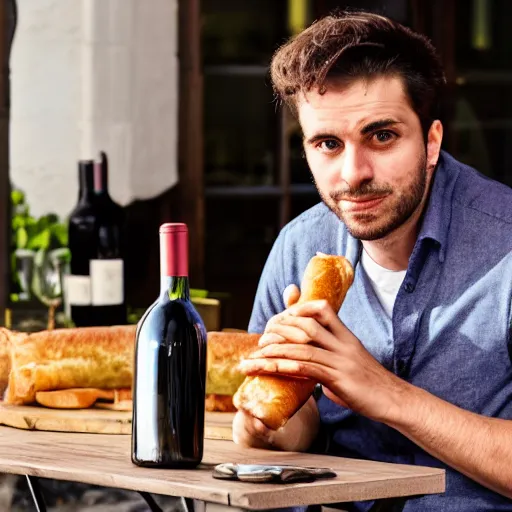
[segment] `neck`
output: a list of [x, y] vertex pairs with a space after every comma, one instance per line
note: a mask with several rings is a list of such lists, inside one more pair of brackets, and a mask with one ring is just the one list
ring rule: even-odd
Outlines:
[[83, 161], [79, 163], [79, 202], [88, 202], [93, 199], [94, 195], [94, 179], [92, 163], [87, 161]]
[[166, 297], [171, 300], [175, 300], [179, 299], [184, 300], [189, 300], [190, 296], [188, 276], [161, 276], [160, 297], [162, 298]]
[[420, 230], [423, 214], [426, 208], [430, 193], [433, 181], [433, 173], [429, 173], [424, 193], [421, 202], [411, 216], [403, 224], [381, 239], [368, 241], [362, 241], [364, 249], [375, 262], [386, 269], [395, 271], [406, 270]]
[[95, 193], [93, 188], [92, 185], [84, 180], [80, 188], [79, 199], [80, 202], [87, 202], [87, 203], [94, 199]]
[[399, 271], [407, 269], [408, 264], [416, 239], [416, 233], [412, 234], [415, 236], [400, 237], [397, 230], [383, 239], [372, 241], [362, 241], [364, 249], [372, 259], [374, 261], [381, 266], [389, 270]]
[[383, 238], [381, 239], [369, 241], [362, 241], [363, 247], [370, 257], [378, 264], [386, 269], [395, 271], [406, 270], [419, 233], [422, 218], [422, 214], [425, 208], [428, 195], [426, 193], [419, 206], [407, 221]]
[[108, 179], [107, 168], [102, 166], [101, 164], [96, 163], [94, 167], [94, 189], [96, 196], [105, 198], [109, 198], [108, 187]]

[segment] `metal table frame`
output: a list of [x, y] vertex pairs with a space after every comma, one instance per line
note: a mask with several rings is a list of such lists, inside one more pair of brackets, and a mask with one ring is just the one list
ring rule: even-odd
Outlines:
[[[220, 504], [205, 502], [188, 498], [182, 498], [186, 507], [187, 512], [224, 512], [229, 510], [231, 512], [240, 512], [244, 510], [236, 507], [231, 507]], [[370, 512], [402, 512], [406, 502], [410, 497], [392, 498], [376, 500], [373, 506], [371, 507]], [[38, 477], [29, 475], [25, 475], [30, 492], [37, 512], [47, 512], [47, 508], [41, 488]], [[151, 512], [164, 512], [158, 504], [150, 493], [142, 491], [135, 491], [140, 494], [147, 504]], [[309, 512], [321, 512], [321, 505], [311, 505], [307, 508]]]

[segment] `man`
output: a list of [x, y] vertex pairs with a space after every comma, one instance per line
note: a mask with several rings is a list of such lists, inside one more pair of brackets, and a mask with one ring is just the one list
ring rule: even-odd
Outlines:
[[[259, 422], [239, 412], [234, 420], [234, 441], [244, 445], [292, 450], [313, 450], [336, 455], [391, 462], [443, 467], [447, 470], [447, 493], [409, 499], [404, 510], [480, 511], [512, 510], [512, 355], [511, 325], [512, 285], [512, 190], [479, 174], [441, 150], [443, 127], [435, 112], [445, 79], [434, 49], [425, 38], [384, 17], [360, 12], [323, 18], [278, 50], [273, 59], [271, 73], [275, 91], [296, 112], [303, 131], [305, 156], [323, 202], [302, 214], [283, 229], [276, 241], [261, 276], [249, 330], [263, 333], [258, 353], [240, 366], [246, 374], [271, 373], [312, 378], [322, 385], [322, 395], [312, 399], [278, 432], [271, 432]], [[298, 285], [307, 262], [317, 252], [345, 255], [355, 267], [355, 278], [338, 316], [322, 301], [297, 305]], [[367, 510], [372, 503], [353, 504], [354, 510]]]

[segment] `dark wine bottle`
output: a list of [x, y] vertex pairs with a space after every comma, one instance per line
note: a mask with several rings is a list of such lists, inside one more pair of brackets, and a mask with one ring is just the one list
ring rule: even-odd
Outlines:
[[91, 325], [91, 296], [90, 261], [96, 257], [96, 218], [93, 205], [94, 199], [94, 162], [90, 160], [80, 161], [78, 165], [79, 173], [79, 195], [77, 205], [70, 214], [68, 230], [68, 243], [71, 254], [70, 275], [66, 276], [65, 292], [66, 300], [69, 305], [72, 321], [78, 326], [86, 326]]
[[114, 325], [121, 325], [127, 323], [127, 313], [124, 292], [124, 279], [125, 273], [124, 258], [124, 233], [125, 217], [123, 208], [113, 201], [108, 191], [108, 161], [106, 153], [100, 152], [100, 162], [95, 162], [94, 169], [94, 208], [96, 219], [96, 256], [90, 262], [92, 319], [95, 325], [103, 326]]
[[71, 255], [71, 274], [66, 279], [66, 296], [70, 309], [71, 317], [76, 326], [104, 326], [125, 324], [127, 319], [124, 292], [123, 232], [124, 220], [124, 211], [111, 198], [108, 191], [108, 164], [106, 154], [101, 152], [101, 160], [98, 164], [90, 160], [79, 162], [79, 174], [80, 188], [78, 204], [69, 217], [69, 247]]
[[206, 366], [206, 331], [202, 320], [190, 300], [188, 276], [188, 232], [186, 224], [163, 224], [160, 228], [160, 252], [161, 290], [159, 298], [145, 313], [137, 326], [134, 369], [132, 431], [132, 462], [138, 466], [169, 468], [194, 468], [202, 461], [203, 452]]

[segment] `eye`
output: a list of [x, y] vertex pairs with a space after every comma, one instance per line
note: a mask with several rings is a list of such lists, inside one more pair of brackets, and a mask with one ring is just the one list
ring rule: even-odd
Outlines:
[[390, 131], [386, 131], [382, 130], [384, 131], [379, 131], [374, 133], [372, 137], [374, 138], [374, 140], [380, 144], [385, 144], [391, 141], [396, 138], [396, 134]]
[[329, 139], [319, 142], [317, 146], [320, 150], [321, 151], [325, 153], [331, 153], [335, 151], [340, 148], [341, 145], [340, 142], [334, 139]]

